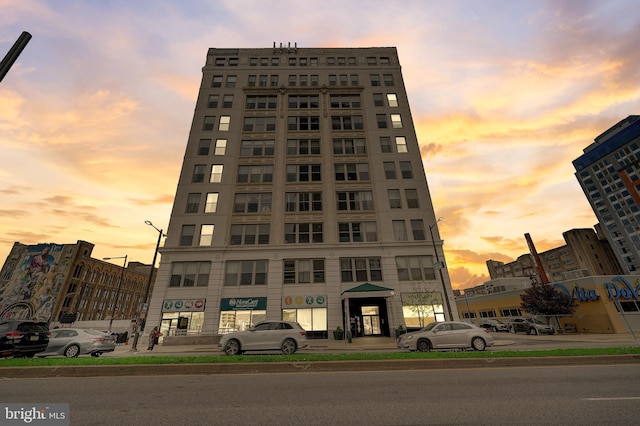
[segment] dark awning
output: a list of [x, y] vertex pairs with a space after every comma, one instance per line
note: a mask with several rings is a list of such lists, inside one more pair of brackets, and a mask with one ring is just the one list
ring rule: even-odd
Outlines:
[[392, 297], [394, 294], [394, 289], [376, 285], [369, 283], [364, 283], [348, 290], [345, 290], [342, 294], [342, 299], [377, 297]]

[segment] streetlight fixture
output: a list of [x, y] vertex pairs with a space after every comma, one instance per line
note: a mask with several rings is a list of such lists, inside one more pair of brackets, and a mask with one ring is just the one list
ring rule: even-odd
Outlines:
[[106, 257], [102, 260], [124, 259], [124, 261], [116, 293], [111, 314], [111, 317], [109, 322], [108, 333], [111, 334], [113, 321], [115, 314], [116, 307], [120, 293], [122, 284], [124, 277], [124, 272], [126, 267], [128, 254], [124, 256], [114, 257]]
[[436, 259], [436, 264], [433, 266], [438, 269], [442, 286], [444, 303], [445, 303], [449, 317], [449, 321], [453, 320], [453, 317], [449, 299], [442, 271], [443, 266], [444, 268], [444, 263], [441, 263], [439, 257], [433, 234], [433, 228], [437, 226], [440, 221], [444, 220], [444, 217], [439, 217], [436, 222], [429, 226], [430, 236], [431, 234], [431, 240], [434, 248]]
[[137, 346], [140, 334], [142, 330], [141, 327], [141, 321], [146, 315], [148, 311], [148, 304], [147, 300], [149, 296], [154, 270], [161, 239], [165, 235], [162, 229], [159, 229], [150, 221], [146, 219], [145, 224], [154, 228], [158, 233], [158, 238], [149, 274], [148, 280], [143, 299], [141, 308], [138, 312], [135, 325], [136, 329], [131, 351], [138, 351]]

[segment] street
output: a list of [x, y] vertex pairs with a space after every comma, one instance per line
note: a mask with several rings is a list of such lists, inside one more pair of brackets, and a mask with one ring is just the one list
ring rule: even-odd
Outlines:
[[640, 392], [637, 388], [640, 366], [636, 365], [607, 366], [531, 367], [325, 373], [217, 375], [209, 376], [54, 378], [3, 380], [0, 400], [4, 402], [29, 402], [70, 403], [71, 425], [173, 425], [178, 424], [201, 425], [244, 425], [248, 424], [311, 425], [404, 425], [449, 424], [499, 425], [526, 424], [563, 425], [569, 424], [628, 425], [637, 424], [640, 416]]

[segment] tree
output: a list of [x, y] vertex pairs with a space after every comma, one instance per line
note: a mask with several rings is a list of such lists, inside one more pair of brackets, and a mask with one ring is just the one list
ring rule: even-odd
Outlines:
[[569, 315], [573, 314], [577, 306], [576, 301], [571, 297], [554, 289], [551, 284], [539, 283], [533, 283], [531, 287], [526, 289], [521, 296], [521, 308], [527, 312], [534, 315], [543, 315], [547, 316], [562, 315]]
[[434, 314], [434, 304], [442, 304], [442, 299], [439, 293], [432, 290], [428, 290], [422, 287], [421, 285], [414, 283], [413, 288], [414, 292], [406, 294], [407, 308], [415, 314], [418, 319], [419, 325], [421, 328], [425, 326], [425, 319]]

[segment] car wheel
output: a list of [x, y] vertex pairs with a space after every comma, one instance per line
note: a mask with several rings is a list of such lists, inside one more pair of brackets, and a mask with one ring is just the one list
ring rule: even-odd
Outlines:
[[228, 355], [237, 355], [241, 354], [240, 346], [240, 342], [238, 340], [232, 339], [227, 342], [226, 343], [224, 347], [224, 352]]
[[281, 350], [285, 355], [289, 355], [295, 353], [297, 348], [295, 341], [291, 339], [287, 339], [282, 343]]
[[64, 352], [64, 356], [70, 358], [79, 356], [80, 349], [78, 345], [73, 344], [66, 348]]
[[529, 332], [530, 335], [537, 335], [539, 334], [537, 330], [538, 329], [532, 328], [531, 328]]
[[492, 327], [492, 331], [495, 332], [497, 332], [498, 331], [496, 327], [494, 327], [496, 326]]
[[417, 346], [417, 350], [421, 352], [429, 352], [431, 349], [431, 343], [427, 340], [423, 340], [425, 339], [418, 341]]
[[471, 342], [471, 346], [474, 350], [479, 351], [484, 351], [486, 348], [486, 344], [485, 340], [479, 337], [474, 337]]

